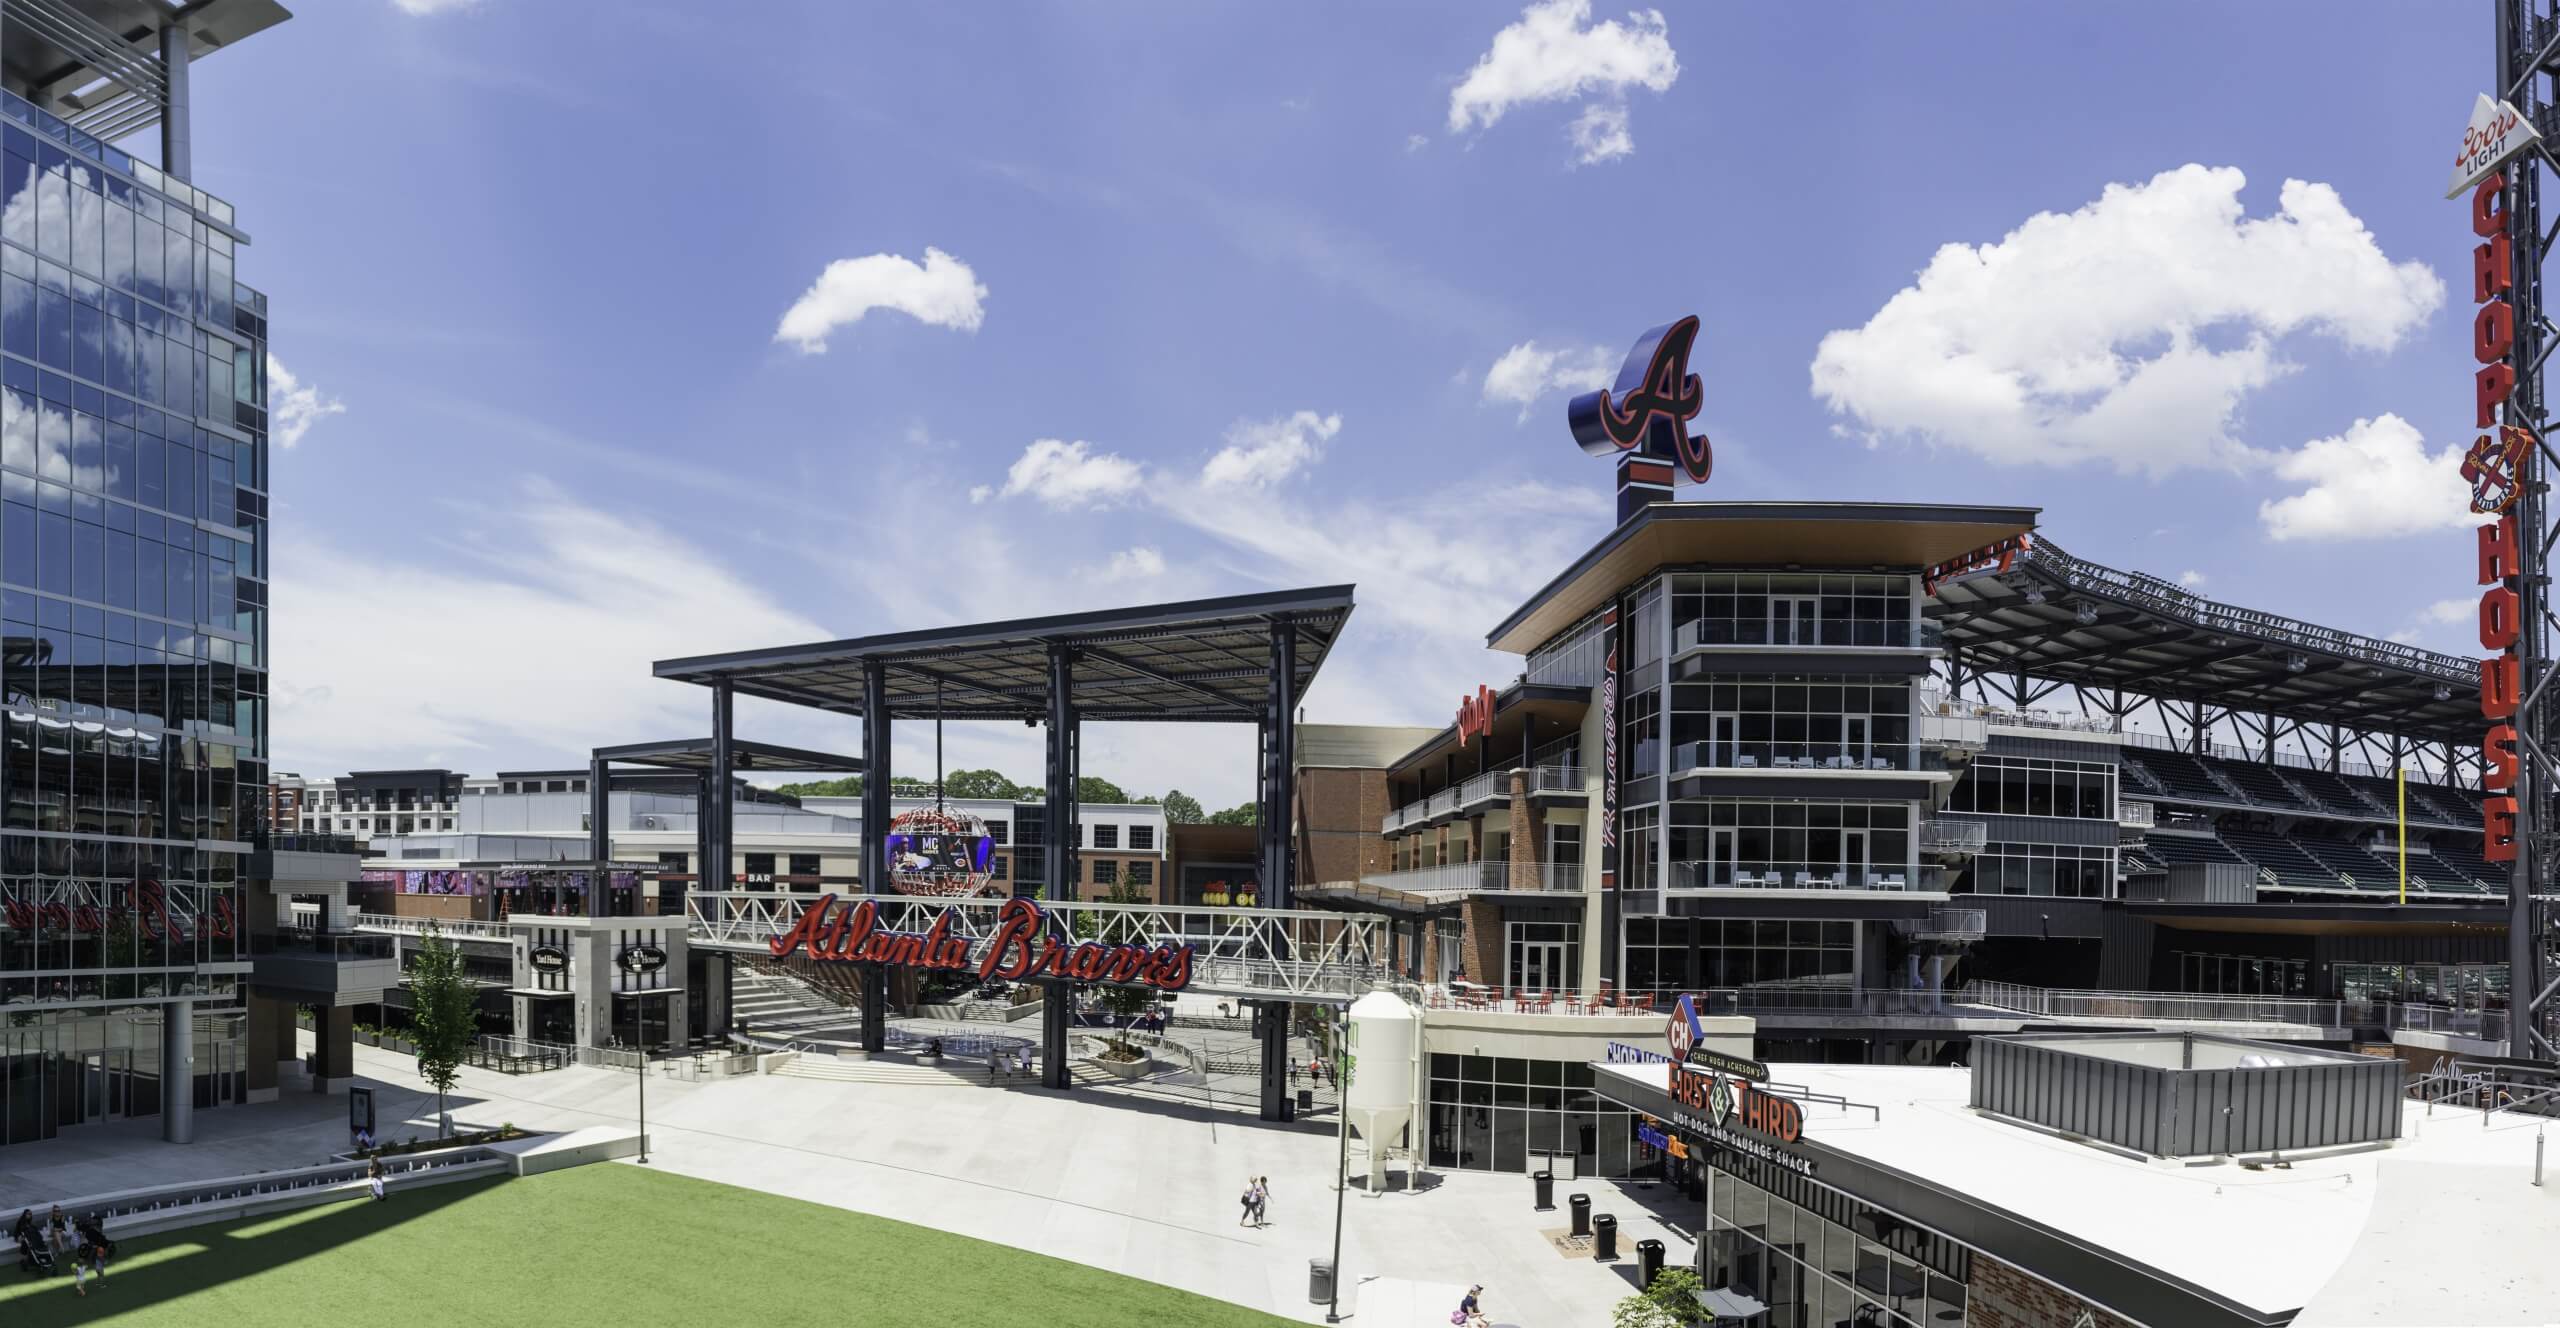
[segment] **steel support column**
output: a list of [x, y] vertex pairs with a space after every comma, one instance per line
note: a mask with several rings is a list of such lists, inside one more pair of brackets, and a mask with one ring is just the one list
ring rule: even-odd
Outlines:
[[[1079, 882], [1080, 827], [1076, 810], [1080, 769], [1080, 728], [1073, 692], [1074, 650], [1054, 642], [1048, 649], [1048, 714], [1045, 743], [1045, 785], [1042, 823], [1044, 843], [1043, 897], [1054, 902], [1074, 900]], [[1044, 994], [1041, 1078], [1045, 1088], [1068, 1089], [1072, 1082], [1067, 1050], [1075, 987], [1071, 982], [1049, 983]]]
[[[886, 839], [891, 818], [892, 724], [886, 690], [886, 665], [877, 659], [863, 660], [863, 748], [862, 837], [860, 862], [861, 888], [865, 895], [879, 895], [887, 884]], [[861, 1042], [866, 1052], [883, 1052], [888, 1018], [887, 975], [881, 965], [860, 964]]]
[[[1296, 650], [1295, 627], [1286, 616], [1273, 620], [1270, 635], [1268, 681], [1258, 733], [1257, 806], [1259, 841], [1257, 896], [1262, 908], [1291, 908], [1294, 880], [1293, 796]], [[1292, 1114], [1288, 1091], [1290, 1003], [1270, 1002], [1263, 1004], [1260, 1032], [1260, 1118], [1269, 1121], [1288, 1120]]]
[[[609, 822], [609, 762], [591, 757], [589, 774], [588, 857], [596, 866], [590, 870], [586, 912], [591, 917], [604, 916], [609, 910], [611, 899], [607, 874], [601, 864], [611, 859], [611, 834]], [[636, 897], [633, 911], [639, 911]]]
[[[2517, 496], [2509, 511], [2517, 533], [2514, 583], [2520, 631], [2514, 646], [2523, 703], [2512, 717], [2520, 749], [2512, 788], [2514, 857], [2509, 866], [2509, 1056], [2549, 1063], [2555, 1052], [2537, 1037], [2547, 1009], [2545, 938], [2534, 896], [2549, 877], [2551, 795], [2556, 783], [2551, 746], [2560, 729], [2553, 721], [2556, 701], [2543, 693], [2551, 666], [2546, 554], [2550, 546], [2549, 467], [2544, 446], [2528, 447], [2517, 468]], [[2540, 229], [2539, 184], [2548, 158], [2530, 152], [2508, 164], [2505, 225], [2511, 248], [2511, 287], [2502, 294], [2512, 313], [2514, 384], [2500, 421], [2529, 427], [2539, 439], [2550, 435], [2541, 365], [2550, 338], [2540, 300], [2545, 241]], [[2551, 0], [2499, 0], [2496, 6], [2496, 58], [2493, 85], [2548, 137], [2555, 96], [2544, 44], [2555, 29]]]
[[161, 170], [180, 181], [192, 181], [191, 150], [190, 40], [182, 20], [162, 28], [159, 35], [160, 57], [168, 92], [161, 116]]
[[702, 888], [727, 892], [733, 884], [734, 847], [730, 813], [733, 760], [733, 727], [734, 699], [730, 683], [724, 680], [713, 683], [711, 767], [707, 775], [708, 795], [699, 812], [711, 823], [709, 851], [701, 873]]
[[190, 1000], [176, 1000], [162, 1006], [160, 1085], [162, 1092], [161, 1112], [164, 1142], [183, 1144], [193, 1142], [193, 1040], [195, 1003]]

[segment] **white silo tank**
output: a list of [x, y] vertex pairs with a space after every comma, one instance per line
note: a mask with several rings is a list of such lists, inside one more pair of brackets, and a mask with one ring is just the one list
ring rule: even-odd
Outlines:
[[1421, 1024], [1418, 1011], [1393, 993], [1378, 989], [1358, 999], [1348, 1010], [1349, 1048], [1353, 1058], [1352, 1076], [1343, 1094], [1346, 1119], [1369, 1148], [1371, 1193], [1378, 1193], [1384, 1182], [1386, 1142], [1413, 1119], [1415, 1068]]

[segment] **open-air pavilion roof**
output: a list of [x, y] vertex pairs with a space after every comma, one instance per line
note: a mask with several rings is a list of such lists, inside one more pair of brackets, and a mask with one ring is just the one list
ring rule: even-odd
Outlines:
[[2040, 535], [2006, 573], [1983, 573], [1942, 583], [1928, 612], [1942, 624], [1946, 644], [1964, 669], [2156, 697], [2464, 746], [2480, 742], [2478, 661], [2207, 600], [2161, 578], [2113, 569], [2072, 556]]
[[[760, 742], [733, 740], [730, 745], [732, 773], [775, 772], [848, 774], [863, 772], [863, 763], [856, 758]], [[713, 739], [699, 738], [663, 742], [630, 744], [592, 749], [592, 760], [691, 772], [708, 772], [713, 767]]]
[[1353, 607], [1352, 586], [1341, 585], [890, 634], [657, 662], [655, 676], [708, 686], [726, 681], [735, 693], [848, 714], [864, 714], [864, 664], [875, 659], [884, 666], [888, 716], [893, 719], [1042, 720], [1048, 716], [1051, 647], [1072, 649], [1072, 696], [1079, 718], [1094, 721], [1256, 721], [1268, 708], [1273, 641], [1283, 630], [1295, 636], [1294, 670], [1287, 689], [1291, 705], [1308, 689]]

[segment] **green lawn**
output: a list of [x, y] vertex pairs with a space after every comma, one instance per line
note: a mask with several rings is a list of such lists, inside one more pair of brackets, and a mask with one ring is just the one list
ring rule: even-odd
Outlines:
[[432, 1325], [644, 1326], [897, 1324], [944, 1328], [1127, 1328], [1267, 1328], [1290, 1321], [1151, 1283], [926, 1228], [636, 1167], [595, 1164], [525, 1179], [459, 1184], [124, 1241], [106, 1280], [80, 1299], [68, 1276], [39, 1279], [0, 1267], [0, 1323], [12, 1328], [93, 1323], [354, 1328]]

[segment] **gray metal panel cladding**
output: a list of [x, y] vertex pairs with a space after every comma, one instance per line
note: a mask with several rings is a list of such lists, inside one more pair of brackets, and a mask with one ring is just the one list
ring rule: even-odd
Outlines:
[[[2401, 1119], [2402, 1066], [2397, 1060], [2251, 1044], [2235, 1039], [2180, 1034], [2169, 1066], [2147, 1064], [2155, 1049], [2132, 1055], [2107, 1054], [2129, 1043], [2159, 1042], [2160, 1034], [2030, 1034], [1976, 1039], [1971, 1100], [1974, 1107], [2060, 1131], [2160, 1156], [2208, 1156], [2328, 1147], [2396, 1137]], [[2193, 1068], [2199, 1048], [2210, 1044], [2228, 1061], [2268, 1055], [2281, 1063]]]

